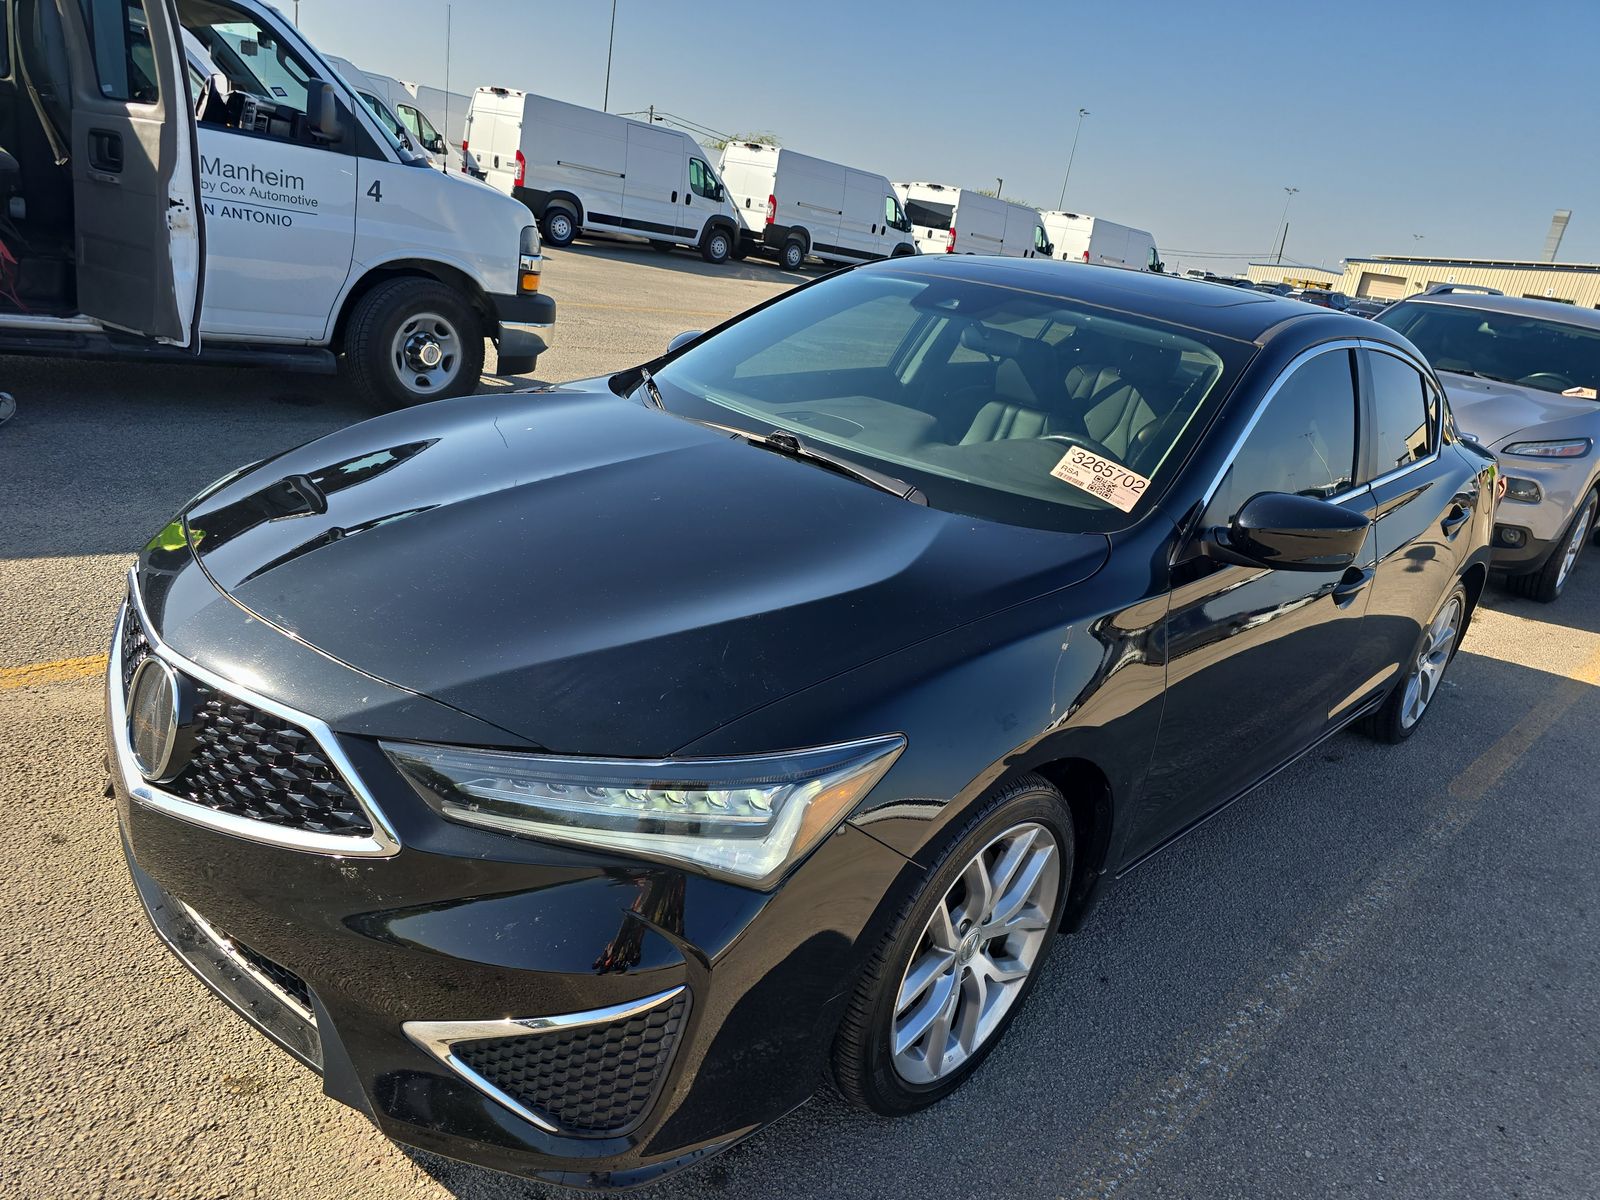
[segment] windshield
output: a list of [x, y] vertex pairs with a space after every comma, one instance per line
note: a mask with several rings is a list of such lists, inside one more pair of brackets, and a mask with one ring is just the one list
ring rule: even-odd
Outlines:
[[1392, 306], [1374, 319], [1405, 335], [1438, 370], [1472, 374], [1551, 392], [1568, 393], [1595, 399], [1600, 385], [1600, 331], [1555, 320], [1458, 306], [1413, 301]]
[[[906, 269], [853, 271], [796, 292], [682, 353], [654, 375], [667, 409], [689, 417], [765, 434], [780, 430], [918, 486], [934, 507], [1016, 524], [1072, 531], [1119, 529], [1142, 511], [1178, 465], [1252, 350], [1246, 345], [1019, 289]], [[1085, 470], [1113, 481], [1117, 487], [1106, 491]]]

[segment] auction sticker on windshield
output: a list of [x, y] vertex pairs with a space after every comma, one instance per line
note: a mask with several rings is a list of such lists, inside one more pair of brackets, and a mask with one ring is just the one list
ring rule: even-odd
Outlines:
[[1051, 471], [1051, 475], [1112, 505], [1124, 512], [1130, 512], [1147, 488], [1150, 481], [1113, 460], [1095, 454], [1081, 447], [1072, 447]]

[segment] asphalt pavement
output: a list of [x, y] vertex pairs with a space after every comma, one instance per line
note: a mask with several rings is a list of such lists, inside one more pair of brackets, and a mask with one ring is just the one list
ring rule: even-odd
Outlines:
[[[1061, 941], [1009, 1037], [967, 1087], [936, 1108], [896, 1123], [852, 1112], [828, 1092], [737, 1148], [642, 1194], [653, 1198], [948, 1197], [1586, 1197], [1600, 1194], [1600, 605], [1600, 553], [1590, 553], [1559, 603], [1542, 607], [1492, 587], [1423, 729], [1399, 748], [1344, 733], [1116, 885], [1080, 934]], [[18, 414], [0, 428], [0, 957], [0, 1114], [0, 1196], [489, 1200], [569, 1194], [395, 1147], [358, 1116], [321, 1096], [317, 1079], [234, 1017], [160, 945], [136, 906], [102, 785], [100, 660], [131, 555], [199, 488], [233, 466], [364, 417], [337, 379], [246, 371], [0, 358], [0, 387], [17, 395]], [[610, 244], [550, 252], [545, 285], [560, 303], [560, 345], [539, 362], [540, 380], [598, 375], [648, 358], [680, 330], [707, 327], [800, 279], [758, 262], [711, 268], [692, 256]]]

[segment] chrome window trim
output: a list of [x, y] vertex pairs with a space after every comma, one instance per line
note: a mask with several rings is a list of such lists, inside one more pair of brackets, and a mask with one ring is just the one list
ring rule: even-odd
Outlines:
[[176, 901], [195, 925], [237, 969], [249, 977], [297, 1015], [314, 1026], [316, 1021], [314, 1012], [281, 987], [240, 953], [231, 939], [216, 929], [188, 904], [181, 901]]
[[1439, 401], [1433, 416], [1431, 435], [1432, 449], [1428, 456], [1389, 470], [1366, 481], [1363, 486], [1376, 488], [1397, 480], [1414, 471], [1437, 462], [1442, 452], [1442, 423], [1444, 400], [1443, 390], [1426, 370], [1421, 368], [1413, 358], [1396, 347], [1380, 342], [1363, 339], [1359, 341], [1359, 349], [1373, 352], [1380, 352], [1396, 359], [1417, 372], [1426, 387], [1434, 392]]
[[[117, 767], [129, 796], [141, 805], [177, 819], [235, 837], [298, 851], [341, 857], [382, 858], [395, 856], [401, 848], [399, 838], [366, 788], [326, 723], [209, 671], [172, 650], [157, 636], [142, 603], [134, 571], [129, 572], [128, 600], [118, 612], [107, 671], [107, 700]], [[320, 834], [223, 813], [166, 792], [145, 780], [133, 760], [127, 737], [125, 698], [120, 686], [122, 645], [129, 604], [134, 605], [153, 655], [210, 687], [241, 700], [307, 731], [353, 795], [371, 824], [373, 832], [366, 836]]]
[[[1231, 447], [1223, 464], [1207, 488], [1198, 506], [1198, 512], [1203, 514], [1214, 498], [1223, 480], [1264, 413], [1286, 382], [1306, 363], [1316, 357], [1337, 351], [1347, 352], [1362, 348], [1363, 342], [1356, 338], [1344, 338], [1310, 347], [1294, 357], [1283, 369], [1259, 402], [1252, 416]], [[1328, 500], [1336, 503], [1370, 486], [1370, 481], [1356, 484]], [[1361, 400], [1358, 381], [1353, 381], [1352, 398], [1359, 412]]]
[[541, 1017], [459, 1021], [405, 1021], [401, 1029], [413, 1043], [448, 1067], [477, 1090], [537, 1127], [551, 1133], [563, 1133], [561, 1128], [503, 1091], [467, 1065], [454, 1054], [453, 1047], [460, 1043], [569, 1031], [628, 1019], [668, 1003], [686, 990], [684, 984], [644, 998], [600, 1009]]

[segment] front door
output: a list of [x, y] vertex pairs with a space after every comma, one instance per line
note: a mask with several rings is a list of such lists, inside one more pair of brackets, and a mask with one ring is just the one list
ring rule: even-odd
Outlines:
[[[1346, 571], [1302, 572], [1230, 565], [1202, 557], [1192, 547], [1178, 552], [1165, 631], [1168, 691], [1155, 753], [1128, 847], [1132, 858], [1145, 854], [1228, 801], [1324, 734], [1335, 723], [1370, 666], [1371, 654], [1361, 643], [1377, 548], [1370, 532], [1361, 559]], [[1354, 347], [1347, 345], [1315, 351], [1289, 367], [1207, 503], [1198, 528], [1224, 527], [1248, 499], [1262, 492], [1296, 493], [1327, 499], [1370, 513], [1371, 491], [1358, 485], [1358, 409]]]
[[208, 0], [187, 26], [206, 56], [206, 73], [225, 77], [225, 86], [213, 86], [203, 101], [199, 127], [200, 176], [208, 243], [204, 329], [209, 333], [269, 341], [320, 342], [328, 336], [332, 313], [351, 269], [358, 193], [357, 144], [365, 136], [354, 113], [338, 98], [336, 129], [321, 129], [322, 87], [317, 68], [275, 28], [222, 0]]
[[175, 11], [170, 0], [85, 0], [78, 4], [52, 5], [46, 0], [18, 4], [19, 42], [27, 85], [51, 138], [70, 161], [77, 291], [80, 311], [104, 324], [183, 346], [198, 346], [197, 318], [203, 254], [194, 132]]

